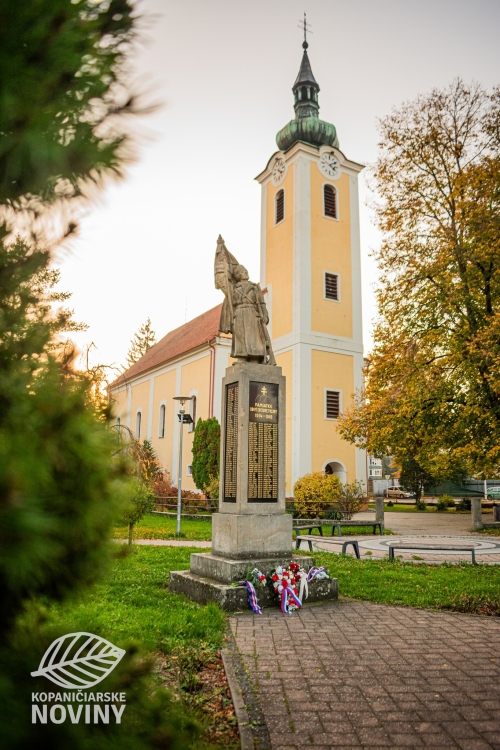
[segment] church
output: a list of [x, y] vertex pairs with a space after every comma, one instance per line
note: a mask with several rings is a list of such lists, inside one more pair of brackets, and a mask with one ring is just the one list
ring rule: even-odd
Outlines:
[[[342, 482], [358, 480], [367, 483], [366, 453], [341, 439], [336, 429], [339, 414], [351, 404], [353, 392], [362, 387], [363, 360], [358, 175], [364, 166], [350, 160], [341, 152], [335, 126], [319, 118], [319, 87], [309, 62], [308, 43], [304, 40], [301, 66], [293, 87], [295, 117], [275, 136], [278, 148], [256, 179], [261, 186], [260, 284], [269, 313], [269, 333], [277, 363], [286, 378], [286, 495], [292, 495], [294, 482], [308, 472], [323, 471], [337, 475]], [[231, 337], [218, 331], [222, 304], [168, 333], [109, 387], [117, 423], [128, 426], [137, 439], [150, 439], [164, 468], [170, 471], [174, 485], [177, 481], [179, 457], [177, 405], [174, 396], [192, 396], [189, 406], [193, 421], [183, 439], [182, 488], [195, 489], [191, 474], [191, 449], [196, 419], [214, 417], [221, 421], [221, 387], [226, 368], [231, 364]]]

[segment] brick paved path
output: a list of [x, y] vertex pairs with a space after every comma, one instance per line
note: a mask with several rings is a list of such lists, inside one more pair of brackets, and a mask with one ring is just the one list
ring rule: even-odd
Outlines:
[[266, 609], [261, 617], [246, 613], [229, 618], [239, 649], [257, 690], [259, 702], [265, 717], [273, 750], [296, 750], [308, 747], [339, 750], [357, 748], [460, 748], [464, 750], [500, 749], [500, 619], [427, 611], [362, 602], [341, 601], [316, 606], [311, 605], [286, 617], [278, 610]]

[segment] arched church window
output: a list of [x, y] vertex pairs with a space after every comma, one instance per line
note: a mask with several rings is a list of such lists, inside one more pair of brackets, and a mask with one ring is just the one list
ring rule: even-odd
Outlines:
[[165, 404], [160, 405], [159, 424], [159, 437], [164, 439], [165, 435], [165, 425], [166, 409]]
[[282, 189], [277, 192], [275, 202], [276, 202], [275, 221], [276, 225], [284, 219], [284, 190]]
[[140, 441], [141, 435], [141, 423], [142, 415], [140, 411], [138, 411], [136, 415], [136, 433], [135, 438]]
[[336, 219], [338, 218], [338, 210], [337, 193], [336, 188], [330, 185], [325, 185], [323, 193], [324, 193], [324, 216]]

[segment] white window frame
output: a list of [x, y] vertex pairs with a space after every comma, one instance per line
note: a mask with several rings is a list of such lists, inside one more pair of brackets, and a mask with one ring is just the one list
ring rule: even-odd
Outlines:
[[343, 412], [343, 399], [342, 390], [338, 388], [334, 387], [324, 387], [324, 419], [328, 421], [333, 421], [337, 422], [338, 418], [327, 417], [327, 392], [331, 392], [333, 391], [339, 393], [339, 417]]
[[[340, 303], [341, 301], [341, 277], [340, 273], [330, 270], [323, 270], [323, 297], [327, 302]], [[337, 276], [337, 285], [338, 299], [332, 299], [326, 296], [326, 274], [334, 275]]]
[[[164, 439], [166, 432], [166, 420], [167, 412], [166, 405], [166, 400], [162, 400], [160, 403], [159, 408], [158, 434], [158, 439]], [[163, 434], [161, 434], [162, 420], [161, 422], [162, 406], [164, 409]]]
[[[142, 424], [142, 407], [141, 407], [136, 410], [135, 423], [135, 438], [138, 440], [142, 439], [141, 438]], [[138, 427], [138, 417], [139, 419], [139, 429], [137, 429]]]
[[[322, 209], [323, 217], [329, 220], [340, 221], [340, 196], [338, 188], [330, 182], [324, 182], [322, 185]], [[325, 213], [325, 193], [324, 189], [327, 185], [335, 191], [336, 195], [336, 210], [337, 216], [335, 217], [330, 216]]]
[[[274, 226], [277, 226], [285, 221], [286, 217], [286, 192], [285, 188], [280, 186], [277, 190], [274, 197]], [[283, 191], [283, 218], [279, 221], [277, 221], [277, 197], [280, 191]]]
[[186, 476], [191, 477], [193, 476], [192, 468], [192, 464], [187, 464], [186, 469]]

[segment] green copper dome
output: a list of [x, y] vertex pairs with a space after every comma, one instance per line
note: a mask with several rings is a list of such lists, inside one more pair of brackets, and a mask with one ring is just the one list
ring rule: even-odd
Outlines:
[[294, 94], [295, 119], [290, 122], [278, 132], [276, 139], [279, 149], [284, 152], [299, 141], [318, 147], [325, 145], [339, 147], [335, 125], [318, 119], [319, 110], [318, 95], [320, 88], [314, 77], [307, 52], [308, 43], [304, 40], [303, 45], [304, 50], [300, 69], [292, 90]]

